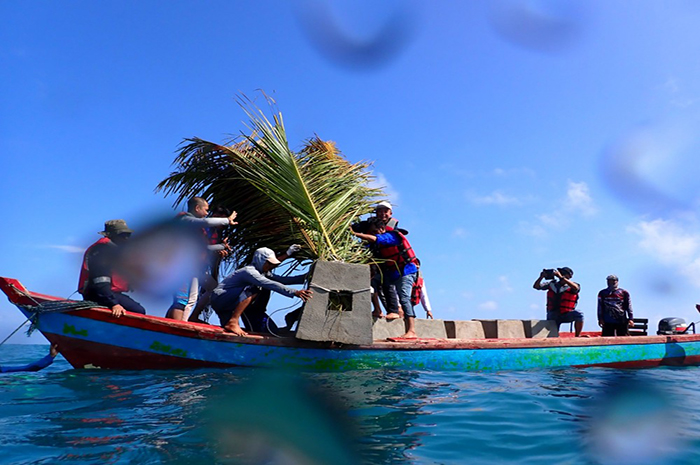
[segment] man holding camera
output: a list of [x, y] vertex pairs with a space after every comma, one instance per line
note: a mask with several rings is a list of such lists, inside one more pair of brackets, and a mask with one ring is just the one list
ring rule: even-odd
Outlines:
[[580, 291], [580, 285], [572, 281], [573, 271], [568, 267], [553, 269], [544, 269], [533, 285], [533, 289], [547, 291], [547, 320], [551, 320], [556, 321], [558, 326], [562, 323], [567, 323], [574, 322], [575, 336], [580, 337], [583, 326], [584, 317], [582, 313], [576, 309]]

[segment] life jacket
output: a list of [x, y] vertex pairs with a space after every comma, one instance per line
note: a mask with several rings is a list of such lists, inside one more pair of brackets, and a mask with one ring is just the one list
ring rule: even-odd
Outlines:
[[397, 221], [394, 217], [390, 218], [388, 222], [386, 223], [385, 228], [386, 231], [391, 231], [396, 229], [398, 225], [398, 219]]
[[576, 305], [579, 298], [579, 292], [574, 292], [572, 288], [570, 287], [563, 292], [555, 293], [550, 287], [547, 292], [547, 312], [558, 312], [562, 314], [575, 310]]
[[418, 271], [418, 276], [412, 288], [411, 293], [410, 300], [413, 305], [418, 305], [421, 301], [422, 294], [423, 290], [423, 286], [424, 282], [422, 277], [420, 271]]
[[[89, 275], [88, 256], [91, 251], [96, 245], [110, 243], [111, 241], [108, 237], [103, 237], [89, 247], [84, 254], [79, 280], [78, 292], [84, 295], [87, 289], [89, 282]], [[112, 292], [127, 292], [129, 289], [129, 285], [127, 281], [116, 273], [112, 272], [112, 276], [106, 277], [98, 277], [97, 279], [111, 280], [111, 288]]]
[[402, 234], [397, 231], [387, 231], [387, 233], [398, 236], [400, 239], [399, 245], [385, 246], [379, 245], [376, 250], [379, 257], [385, 261], [380, 265], [386, 269], [397, 269], [401, 275], [406, 265], [416, 262], [416, 256], [410, 244], [403, 234]]

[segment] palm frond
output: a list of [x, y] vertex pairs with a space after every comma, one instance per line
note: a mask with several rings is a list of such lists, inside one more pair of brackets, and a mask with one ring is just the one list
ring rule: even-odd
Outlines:
[[248, 260], [256, 248], [264, 246], [283, 251], [292, 242], [306, 245], [298, 258], [311, 259], [341, 260], [352, 263], [365, 263], [371, 260], [366, 250], [355, 242], [349, 232], [349, 225], [363, 214], [370, 212], [377, 199], [384, 196], [381, 190], [369, 187], [372, 177], [368, 163], [350, 163], [342, 155], [333, 142], [321, 140], [318, 136], [311, 137], [298, 153], [290, 149], [281, 113], [274, 111], [271, 120], [247, 98], [243, 97], [238, 101], [249, 119], [249, 133], [229, 145], [222, 145], [195, 138], [184, 141], [174, 162], [175, 170], [156, 187], [166, 195], [175, 195], [175, 205], [197, 195], [207, 198], [212, 204], [225, 206], [237, 211], [239, 224], [226, 234], [234, 250], [233, 260], [238, 264]]

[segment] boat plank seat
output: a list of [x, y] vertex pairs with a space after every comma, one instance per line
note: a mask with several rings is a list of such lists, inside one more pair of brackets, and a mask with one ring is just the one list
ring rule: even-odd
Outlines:
[[648, 335], [648, 319], [644, 318], [633, 318], [632, 320], [634, 324], [633, 326], [629, 328], [629, 334], [632, 336], [644, 336]]

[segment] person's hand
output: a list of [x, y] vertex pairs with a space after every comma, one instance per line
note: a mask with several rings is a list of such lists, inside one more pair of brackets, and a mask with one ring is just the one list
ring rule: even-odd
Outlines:
[[426, 318], [429, 319], [434, 319], [432, 312], [430, 310], [426, 310]]
[[118, 304], [111, 308], [112, 314], [114, 317], [118, 318], [125, 314], [125, 310], [123, 306], [122, 306]]
[[602, 329], [603, 325], [603, 321], [602, 320], [598, 320], [598, 324], [600, 328], [601, 327]]
[[295, 292], [295, 296], [299, 297], [302, 301], [306, 302], [310, 299], [312, 298], [313, 292], [312, 290], [299, 290]]
[[234, 221], [237, 216], [237, 212], [235, 211], [234, 210], [228, 218], [229, 222], [229, 225], [234, 225], [238, 224], [238, 223]]
[[553, 275], [558, 278], [563, 278], [563, 276], [559, 270], [555, 268], [553, 271]]
[[634, 321], [631, 319], [628, 320], [628, 325], [629, 327], [633, 327], [634, 325]]
[[55, 343], [51, 345], [49, 354], [54, 358], [58, 355], [59, 351], [58, 350], [58, 344], [55, 344]]
[[286, 254], [289, 258], [290, 257], [294, 254], [298, 252], [302, 249], [302, 246], [298, 244], [293, 244], [287, 249]]

